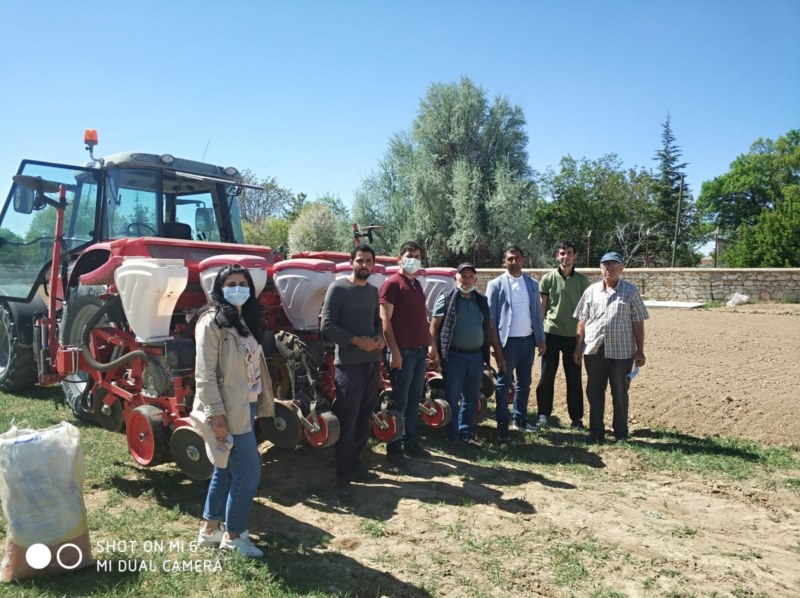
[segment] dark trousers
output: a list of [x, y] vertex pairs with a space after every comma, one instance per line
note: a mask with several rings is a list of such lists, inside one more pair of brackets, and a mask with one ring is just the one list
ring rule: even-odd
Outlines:
[[534, 336], [530, 335], [526, 337], [509, 337], [503, 349], [503, 356], [506, 363], [506, 371], [498, 373], [495, 386], [496, 394], [496, 419], [499, 430], [504, 431], [508, 429], [509, 422], [508, 395], [509, 389], [516, 374], [516, 383], [513, 404], [513, 419], [517, 425], [524, 427], [528, 420], [528, 403], [532, 378], [532, 369], [534, 361]]
[[581, 372], [581, 366], [575, 363], [573, 357], [577, 338], [545, 333], [547, 350], [541, 358], [540, 377], [536, 390], [538, 414], [550, 417], [552, 413], [554, 398], [554, 386], [559, 364], [559, 355], [560, 355], [566, 380], [567, 400], [567, 407], [569, 416], [572, 421], [583, 420], [584, 411]]
[[331, 409], [339, 420], [340, 436], [335, 445], [335, 454], [337, 477], [349, 480], [359, 463], [359, 456], [367, 444], [371, 431], [371, 418], [376, 406], [380, 390], [380, 372], [379, 361], [350, 365], [336, 365], [335, 377], [336, 397]]
[[458, 352], [450, 350], [446, 359], [442, 363], [445, 391], [445, 397], [451, 408], [452, 418], [445, 431], [448, 438], [452, 440], [459, 438], [465, 441], [474, 436], [476, 423], [477, 408], [484, 368], [483, 355], [481, 350], [468, 353]]
[[[392, 386], [392, 399], [398, 412], [403, 416], [405, 433], [402, 438], [387, 444], [387, 451], [397, 451], [402, 450], [404, 446], [409, 446], [417, 444], [416, 427], [420, 403], [423, 399], [427, 359], [427, 348], [409, 348], [401, 349], [402, 361], [402, 369], [391, 368], [389, 373]], [[387, 352], [387, 364], [389, 359]]]
[[584, 359], [587, 373], [587, 394], [590, 410], [590, 433], [602, 437], [605, 431], [604, 422], [605, 392], [610, 382], [613, 408], [613, 432], [616, 438], [626, 438], [628, 434], [628, 383], [627, 376], [631, 371], [633, 363], [633, 358], [623, 359], [606, 359], [601, 348], [600, 353], [593, 355], [585, 355]]

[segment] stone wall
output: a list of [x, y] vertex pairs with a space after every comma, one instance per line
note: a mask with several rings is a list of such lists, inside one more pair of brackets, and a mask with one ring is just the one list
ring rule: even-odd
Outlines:
[[[624, 270], [623, 277], [637, 286], [644, 299], [707, 302], [713, 300], [727, 300], [736, 292], [748, 295], [752, 300], [771, 301], [780, 301], [785, 298], [797, 301], [800, 297], [800, 268], [777, 269], [689, 268], [633, 268]], [[480, 290], [484, 290], [488, 281], [505, 271], [501, 269], [479, 269], [478, 282]], [[601, 279], [599, 268], [593, 269], [579, 268], [578, 270], [594, 282]], [[528, 269], [524, 271], [538, 280], [549, 270], [543, 269]]]

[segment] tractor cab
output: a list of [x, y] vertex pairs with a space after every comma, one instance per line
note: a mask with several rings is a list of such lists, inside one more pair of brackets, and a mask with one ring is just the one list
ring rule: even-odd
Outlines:
[[[66, 189], [62, 249], [62, 262], [73, 265], [79, 255], [92, 250], [92, 246], [126, 238], [157, 237], [177, 240], [242, 244], [244, 240], [236, 195], [243, 186], [237, 170], [178, 158], [168, 154], [121, 153], [93, 160], [85, 166], [59, 164], [30, 160], [22, 162], [0, 214], [0, 297], [7, 301], [30, 302], [44, 281], [52, 257], [59, 191], [62, 186]], [[85, 140], [90, 151], [97, 140], [90, 137]], [[88, 268], [97, 267], [97, 255]], [[69, 277], [72, 283], [83, 271]], [[101, 250], [99, 260], [108, 254]]]

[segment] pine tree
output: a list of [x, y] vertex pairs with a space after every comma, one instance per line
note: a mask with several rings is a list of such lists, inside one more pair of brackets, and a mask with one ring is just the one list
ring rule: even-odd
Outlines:
[[657, 265], [668, 266], [672, 263], [673, 245], [675, 234], [676, 219], [680, 202], [680, 216], [678, 220], [677, 244], [675, 248], [675, 266], [693, 266], [697, 260], [691, 242], [697, 221], [694, 200], [685, 179], [686, 162], [681, 162], [682, 152], [672, 131], [670, 114], [662, 125], [662, 147], [657, 151], [654, 159], [659, 163], [654, 178], [654, 205], [656, 213], [656, 220], [652, 225], [659, 225], [662, 234], [653, 240], [653, 257]]

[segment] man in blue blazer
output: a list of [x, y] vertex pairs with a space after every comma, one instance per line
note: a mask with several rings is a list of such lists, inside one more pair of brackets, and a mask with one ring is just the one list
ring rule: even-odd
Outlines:
[[[522, 272], [524, 257], [523, 251], [518, 246], [511, 246], [504, 252], [503, 263], [507, 272], [489, 282], [486, 291], [491, 315], [497, 329], [506, 365], [505, 371], [499, 372], [496, 381], [496, 404], [497, 438], [502, 441], [508, 439], [509, 429], [532, 433], [537, 431], [537, 427], [528, 422], [528, 408], [534, 358], [534, 347], [538, 348], [538, 355], [542, 355], [546, 349], [538, 282]], [[513, 421], [509, 423], [508, 397], [513, 378], [516, 371], [516, 385], [513, 403]]]

